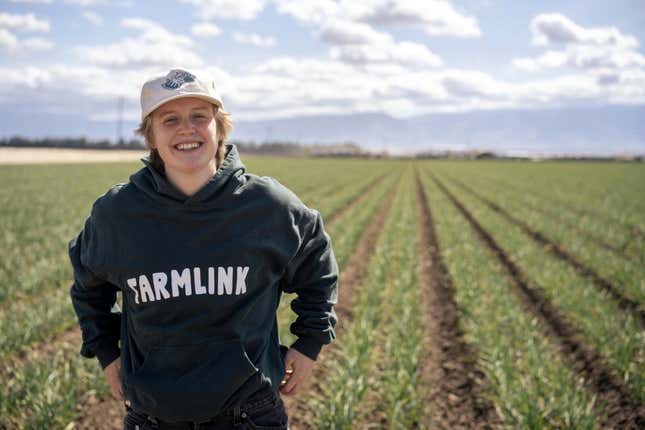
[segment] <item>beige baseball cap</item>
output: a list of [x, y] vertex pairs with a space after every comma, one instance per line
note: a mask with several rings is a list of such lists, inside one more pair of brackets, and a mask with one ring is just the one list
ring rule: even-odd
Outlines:
[[154, 77], [145, 82], [141, 91], [141, 121], [158, 107], [167, 102], [176, 99], [186, 97], [196, 97], [210, 102], [223, 109], [223, 103], [215, 85], [214, 81], [206, 78], [200, 78], [195, 74], [183, 69], [172, 69], [165, 75]]

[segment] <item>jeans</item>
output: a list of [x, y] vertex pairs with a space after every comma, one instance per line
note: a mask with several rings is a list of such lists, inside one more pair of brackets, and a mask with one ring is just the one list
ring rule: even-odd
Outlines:
[[204, 430], [225, 430], [229, 429], [244, 430], [288, 430], [288, 419], [283, 402], [278, 392], [269, 387], [254, 394], [241, 405], [230, 409], [224, 410], [207, 422], [198, 423], [194, 422], [182, 422], [172, 423], [163, 421], [134, 410], [126, 405], [126, 415], [124, 419], [124, 430], [193, 430], [197, 429]]

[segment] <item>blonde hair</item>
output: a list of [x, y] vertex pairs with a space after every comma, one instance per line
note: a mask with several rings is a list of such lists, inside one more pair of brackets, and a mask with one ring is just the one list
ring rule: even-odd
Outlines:
[[[218, 139], [218, 146], [215, 157], [216, 161], [216, 166], [219, 167], [223, 161], [226, 153], [225, 144], [226, 139], [233, 128], [233, 122], [231, 114], [213, 104], [213, 110], [217, 127]], [[153, 148], [152, 113], [149, 113], [134, 131], [137, 134], [144, 138], [146, 146], [150, 151], [149, 155], [149, 159], [152, 165], [159, 171], [164, 172], [164, 166], [163, 161], [158, 153], [157, 149]]]

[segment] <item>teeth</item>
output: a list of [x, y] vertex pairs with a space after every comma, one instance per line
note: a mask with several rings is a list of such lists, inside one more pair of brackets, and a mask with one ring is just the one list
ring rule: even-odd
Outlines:
[[197, 142], [192, 142], [194, 143], [183, 143], [176, 146], [177, 149], [182, 150], [188, 150], [196, 148], [200, 146], [201, 145]]

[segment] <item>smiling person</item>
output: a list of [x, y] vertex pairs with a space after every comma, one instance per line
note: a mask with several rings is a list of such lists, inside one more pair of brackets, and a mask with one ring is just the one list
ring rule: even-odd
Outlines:
[[[272, 178], [247, 173], [234, 144], [224, 143], [233, 125], [213, 82], [181, 68], [146, 81], [141, 90], [142, 121], [137, 131], [144, 137], [150, 153], [127, 183], [115, 185], [95, 201], [82, 231], [68, 246], [75, 277], [70, 293], [83, 335], [82, 356], [98, 358], [113, 396], [125, 403], [124, 428], [215, 429], [244, 428], [288, 429], [288, 419], [281, 396], [299, 393], [307, 383], [321, 348], [335, 338], [338, 267], [319, 213], [303, 204], [292, 192]], [[290, 327], [297, 340], [289, 347], [280, 344], [276, 314], [282, 292], [297, 293], [290, 306], [298, 316]], [[116, 306], [116, 292], [122, 291], [122, 310]]]

